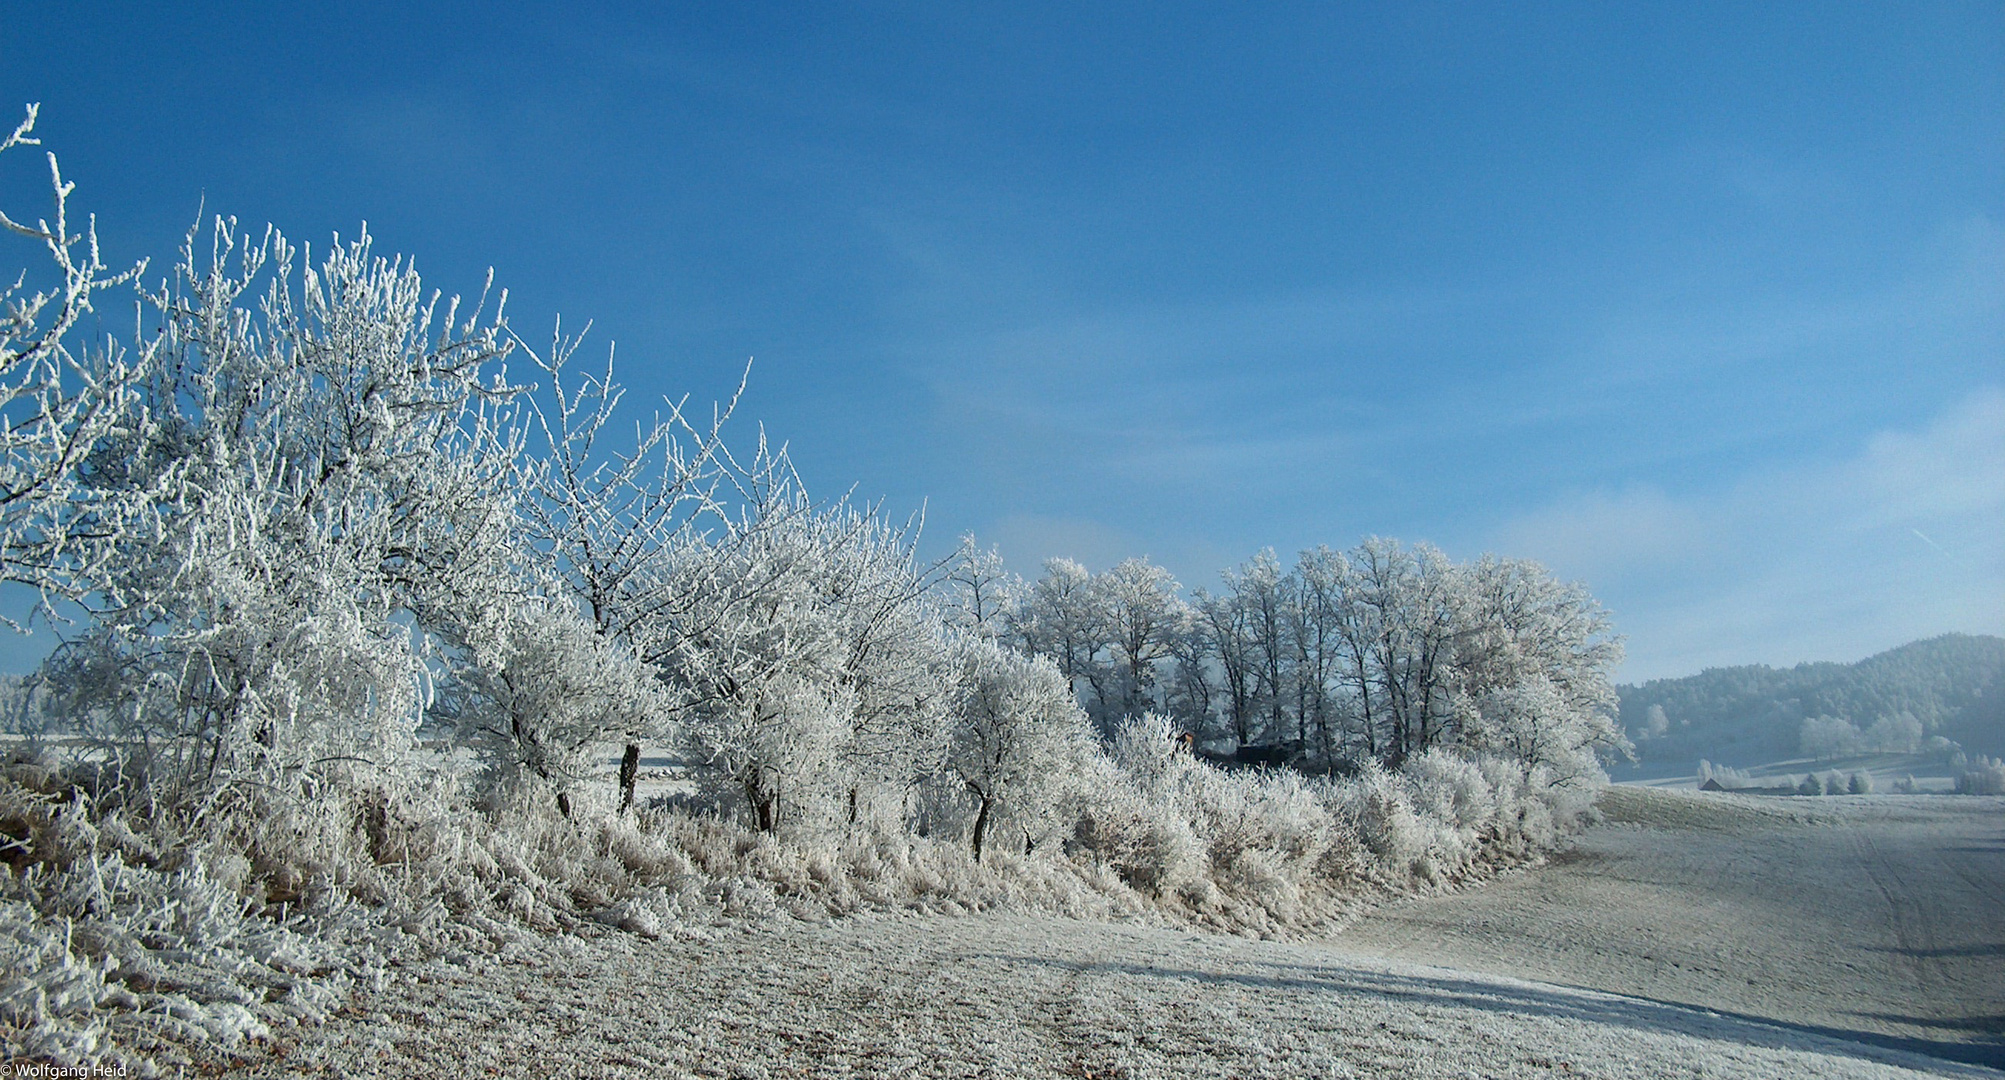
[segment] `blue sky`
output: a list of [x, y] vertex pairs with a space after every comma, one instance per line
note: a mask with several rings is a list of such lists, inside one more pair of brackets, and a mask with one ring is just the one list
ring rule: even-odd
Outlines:
[[[1933, 632], [2005, 632], [2005, 8], [1997, 4], [1545, 5], [1054, 5], [608, 5], [577, 9], [236, 5], [0, 4], [0, 103], [43, 102], [42, 129], [116, 257], [167, 259], [200, 204], [319, 244], [362, 223], [447, 291], [475, 291], [491, 265], [525, 338], [591, 317], [638, 393], [717, 398], [756, 356], [743, 418], [787, 441], [816, 493], [854, 491], [900, 515], [924, 505], [932, 548], [971, 530], [1027, 574], [1055, 554], [1096, 566], [1145, 553], [1196, 587], [1263, 547], [1349, 546], [1368, 533], [1541, 559], [1602, 597], [1628, 639], [1627, 680], [1683, 674], [1720, 663], [1852, 659]], [[0, 196], [11, 213], [39, 207], [37, 162], [0, 159]]]

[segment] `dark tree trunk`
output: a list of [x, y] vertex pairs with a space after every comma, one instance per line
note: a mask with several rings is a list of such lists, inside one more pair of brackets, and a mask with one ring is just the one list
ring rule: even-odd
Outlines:
[[989, 823], [993, 800], [984, 796], [981, 801], [972, 832], [972, 845], [974, 858], [979, 861], [981, 857], [986, 833]]
[[619, 781], [622, 793], [620, 811], [624, 815], [634, 804], [640, 756], [640, 746], [636, 743], [630, 742], [625, 745], [619, 771]]
[[775, 831], [777, 815], [778, 791], [766, 784], [761, 770], [754, 770], [745, 775], [743, 783], [748, 802], [754, 812], [758, 829], [762, 832], [771, 833]]

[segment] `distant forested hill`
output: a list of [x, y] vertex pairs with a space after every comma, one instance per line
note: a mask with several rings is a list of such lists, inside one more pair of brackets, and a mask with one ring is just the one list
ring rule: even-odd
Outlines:
[[1807, 663], [1783, 670], [1761, 665], [1709, 669], [1695, 676], [1620, 686], [1620, 718], [1644, 763], [1687, 764], [1702, 757], [1731, 764], [1754, 764], [1810, 754], [1922, 750], [1936, 736], [1957, 742], [1970, 754], [2005, 754], [2005, 638], [1951, 634], [1904, 645], [1853, 664]]

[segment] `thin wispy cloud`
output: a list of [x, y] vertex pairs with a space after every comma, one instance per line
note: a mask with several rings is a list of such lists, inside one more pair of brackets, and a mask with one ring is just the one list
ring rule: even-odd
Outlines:
[[1635, 680], [1688, 673], [1706, 666], [1854, 659], [1913, 638], [1945, 632], [2005, 633], [2005, 437], [2005, 388], [1971, 393], [1917, 429], [1882, 431], [1843, 457], [1754, 470], [1717, 489], [1676, 496], [1648, 486], [1573, 495], [1508, 522], [1490, 538], [1496, 548], [1540, 557], [1568, 576], [1585, 580], [1613, 607], [1631, 643], [1626, 677]]

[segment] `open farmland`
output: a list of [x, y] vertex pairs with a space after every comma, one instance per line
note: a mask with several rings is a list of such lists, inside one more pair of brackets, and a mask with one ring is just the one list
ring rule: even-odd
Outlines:
[[1617, 785], [1599, 803], [1609, 820], [1548, 866], [1460, 894], [1412, 900], [1381, 910], [1341, 936], [1338, 946], [1381, 957], [1532, 978], [1691, 1006], [1963, 1060], [2005, 1066], [2005, 800], [1912, 796], [1793, 799], [1667, 792]]

